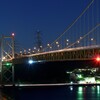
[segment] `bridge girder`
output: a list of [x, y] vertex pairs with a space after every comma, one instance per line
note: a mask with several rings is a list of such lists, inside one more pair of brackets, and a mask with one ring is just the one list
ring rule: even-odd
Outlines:
[[77, 49], [77, 48], [73, 50], [67, 50], [56, 52], [58, 51], [52, 52], [48, 52], [40, 53], [29, 55], [21, 55], [18, 57], [14, 59], [14, 63], [22, 63], [30, 58], [37, 61], [60, 61], [67, 60], [65, 61], [70, 60], [91, 60], [96, 59], [94, 58], [98, 55], [100, 55], [100, 48], [95, 48], [81, 49]]

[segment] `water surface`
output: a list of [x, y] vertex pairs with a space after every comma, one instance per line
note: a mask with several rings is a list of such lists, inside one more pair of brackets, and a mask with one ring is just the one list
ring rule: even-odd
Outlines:
[[100, 87], [99, 85], [97, 86], [54, 86], [38, 87], [12, 87], [4, 88], [0, 89], [0, 100], [100, 100]]

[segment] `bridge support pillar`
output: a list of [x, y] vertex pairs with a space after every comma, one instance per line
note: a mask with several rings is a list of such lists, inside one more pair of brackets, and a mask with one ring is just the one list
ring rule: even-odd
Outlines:
[[13, 32], [11, 36], [4, 36], [3, 34], [0, 40], [1, 55], [0, 64], [0, 80], [1, 82], [0, 83], [1, 85], [12, 84], [13, 86], [14, 82], [14, 66], [13, 61], [15, 53], [15, 47], [14, 49], [15, 45], [14, 41], [15, 43], [14, 38], [14, 34]]
[[4, 62], [2, 65], [1, 78], [1, 84], [4, 85], [14, 85], [14, 65], [13, 64], [8, 62]]

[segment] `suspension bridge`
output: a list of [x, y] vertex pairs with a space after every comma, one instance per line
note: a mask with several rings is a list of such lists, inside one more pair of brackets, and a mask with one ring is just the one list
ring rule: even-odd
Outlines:
[[[1, 61], [0, 65], [1, 77], [1, 81], [10, 81], [14, 82], [14, 64], [23, 63], [29, 59], [30, 59], [33, 61], [39, 62], [46, 61], [46, 62], [51, 61], [60, 61], [79, 60], [93, 60], [100, 55], [100, 0], [91, 0], [91, 1], [83, 11], [65, 30], [56, 40], [51, 43], [44, 46], [40, 45], [38, 48], [36, 47], [33, 49], [26, 50], [26, 49], [18, 51], [19, 48], [17, 47], [15, 39], [14, 33], [10, 36], [2, 36], [1, 39]], [[8, 68], [6, 67], [7, 63], [9, 65], [10, 63], [10, 68]], [[5, 74], [9, 72], [10, 72], [10, 76]], [[10, 80], [11, 79], [13, 80]]]

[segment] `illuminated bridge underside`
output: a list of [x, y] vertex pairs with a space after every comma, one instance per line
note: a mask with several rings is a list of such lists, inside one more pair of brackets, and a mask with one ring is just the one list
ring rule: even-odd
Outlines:
[[72, 48], [59, 50], [47, 52], [34, 54], [30, 55], [21, 55], [21, 57], [20, 58], [16, 58], [14, 61], [14, 63], [22, 63], [26, 60], [28, 59], [32, 59], [36, 61], [60, 61], [67, 60], [65, 61], [70, 60], [91, 60], [95, 58], [96, 56], [100, 54], [100, 46], [94, 46], [96, 47], [92, 46], [87, 46], [89, 47]]

